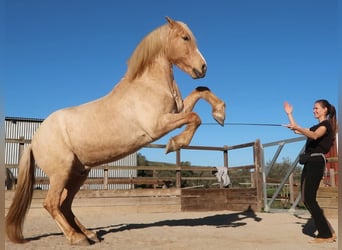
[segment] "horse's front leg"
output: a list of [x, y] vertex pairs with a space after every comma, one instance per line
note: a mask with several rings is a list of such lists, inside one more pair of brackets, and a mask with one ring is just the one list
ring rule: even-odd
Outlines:
[[160, 124], [162, 129], [169, 131], [187, 124], [187, 125], [184, 131], [178, 135], [171, 138], [168, 143], [166, 147], [166, 153], [168, 153], [180, 149], [181, 147], [189, 145], [194, 134], [197, 129], [201, 123], [201, 119], [196, 113], [192, 112], [195, 105], [199, 99], [203, 99], [207, 101], [212, 107], [212, 113], [214, 118], [219, 124], [224, 125], [225, 115], [225, 103], [217, 97], [206, 87], [197, 87], [189, 96], [185, 98], [184, 103], [184, 107], [181, 113], [175, 114], [169, 114], [163, 117]]
[[177, 150], [184, 146], [187, 146], [190, 142], [196, 130], [201, 123], [201, 119], [196, 113], [192, 112], [186, 112], [188, 113], [181, 112], [183, 113], [171, 113], [164, 115], [159, 119], [157, 133], [159, 135], [164, 135], [173, 130], [181, 127], [187, 123], [185, 130], [178, 135], [171, 138], [168, 143], [166, 147], [166, 153], [172, 152]]
[[225, 115], [225, 103], [210, 91], [210, 89], [206, 87], [197, 87], [191, 94], [184, 99], [184, 107], [183, 112], [188, 112], [192, 111], [195, 105], [199, 99], [203, 99], [207, 101], [212, 107], [212, 114], [214, 118], [219, 124], [223, 126], [224, 125]]

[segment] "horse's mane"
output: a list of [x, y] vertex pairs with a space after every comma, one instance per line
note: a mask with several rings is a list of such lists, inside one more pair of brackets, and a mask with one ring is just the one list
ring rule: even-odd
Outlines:
[[168, 37], [163, 33], [167, 32], [167, 25], [163, 25], [150, 33], [146, 36], [144, 38], [139, 44], [134, 51], [128, 62], [128, 68], [126, 76], [132, 80], [136, 78], [151, 62], [151, 59], [155, 57], [159, 53], [163, 46], [162, 38]]
[[[128, 67], [127, 71], [126, 76], [129, 80], [133, 80], [138, 76], [151, 64], [153, 60], [165, 47], [168, 43], [166, 40], [168, 37], [170, 31], [169, 24], [166, 24], [154, 30], [144, 37], [142, 41], [138, 45], [128, 61]], [[175, 31], [179, 30], [185, 31], [195, 42], [195, 39], [190, 29], [184, 23], [180, 22], [174, 22], [173, 24], [177, 27]]]

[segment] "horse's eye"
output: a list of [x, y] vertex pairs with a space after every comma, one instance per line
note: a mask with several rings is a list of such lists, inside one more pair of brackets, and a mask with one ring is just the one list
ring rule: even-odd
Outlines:
[[189, 41], [191, 39], [187, 36], [183, 36], [182, 39], [185, 41]]

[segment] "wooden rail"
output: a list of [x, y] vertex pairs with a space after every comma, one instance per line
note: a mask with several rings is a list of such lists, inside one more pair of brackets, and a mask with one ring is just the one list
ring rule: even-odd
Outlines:
[[[223, 166], [228, 167], [228, 151], [231, 150], [240, 149], [249, 147], [253, 147], [253, 164], [245, 166], [229, 166], [230, 176], [235, 171], [245, 170], [249, 175], [251, 186], [243, 188], [251, 188], [256, 191], [256, 195], [258, 202], [256, 206], [260, 211], [262, 204], [262, 174], [261, 147], [260, 140], [255, 140], [257, 141], [231, 146], [214, 147], [202, 146], [187, 146], [175, 152], [176, 156], [176, 161], [174, 166], [114, 166], [102, 165], [93, 169], [103, 169], [104, 173], [103, 178], [88, 178], [85, 183], [84, 188], [91, 184], [98, 184], [103, 185], [103, 189], [107, 189], [109, 184], [131, 184], [134, 188], [134, 185], [152, 185], [154, 189], [159, 186], [166, 186], [170, 182], [175, 183], [174, 187], [181, 189], [183, 181], [213, 182], [217, 181], [215, 176], [209, 174], [207, 173], [212, 171], [213, 167], [197, 166], [181, 166], [181, 151], [186, 150], [219, 151], [223, 153]], [[118, 170], [127, 170], [131, 169], [136, 170], [148, 170], [152, 171], [153, 175], [152, 177], [109, 177], [108, 172], [112, 168]], [[30, 143], [30, 141], [23, 138], [17, 139], [5, 139], [6, 143], [19, 143], [18, 158], [19, 159], [24, 149], [24, 145]], [[163, 177], [155, 175], [157, 171], [175, 171], [174, 176]], [[36, 177], [36, 184], [49, 184], [48, 178], [40, 177]], [[206, 174], [195, 176], [187, 176], [183, 175], [186, 171], [201, 172]], [[145, 148], [165, 148], [167, 145], [155, 144], [150, 144], [145, 146]], [[9, 168], [18, 167], [14, 165], [5, 165], [5, 167]]]
[[[204, 167], [196, 166], [192, 167], [188, 166], [184, 167], [174, 166], [132, 166], [100, 166], [96, 169], [103, 169], [104, 173], [104, 177], [88, 177], [85, 182], [84, 186], [88, 185], [93, 184], [103, 185], [103, 189], [108, 189], [108, 184], [114, 184], [149, 185], [153, 185], [154, 188], [162, 186], [167, 186], [171, 183], [176, 183], [176, 176], [172, 176], [162, 177], [155, 175], [156, 171], [176, 171], [185, 172], [187, 171], [209, 173], [213, 170], [212, 167]], [[108, 177], [108, 174], [106, 174], [110, 169], [121, 170], [146, 170], [151, 171], [155, 176], [147, 177]], [[207, 174], [207, 176], [181, 176], [182, 181], [205, 181], [218, 182], [215, 176]], [[239, 171], [240, 170], [250, 170], [255, 167], [252, 165], [247, 165], [245, 166], [241, 166], [229, 168], [230, 176]], [[35, 185], [48, 185], [50, 180], [46, 177], [35, 177]], [[6, 167], [12, 168], [17, 166], [10, 165]], [[252, 180], [248, 186], [251, 186]]]
[[[195, 166], [181, 166], [181, 150], [192, 150], [215, 151], [223, 152], [223, 166], [228, 167], [228, 150], [239, 149], [249, 147], [253, 147], [255, 153], [257, 145], [261, 143], [258, 141], [231, 146], [214, 147], [208, 146], [186, 146], [176, 152], [176, 161], [174, 166], [113, 166], [103, 165], [93, 168], [96, 169], [103, 169], [104, 173], [104, 178], [88, 178], [84, 184], [103, 184], [105, 190], [109, 184], [130, 184], [139, 185], [148, 184], [156, 186], [160, 185], [164, 185], [169, 182], [175, 182], [176, 188], [181, 188], [182, 181], [190, 180], [207, 181], [214, 181], [217, 179], [213, 176], [182, 176], [182, 172], [188, 171], [211, 172], [213, 167]], [[108, 172], [110, 169], [121, 170], [139, 170], [152, 171], [153, 175], [152, 177], [108, 177]], [[29, 139], [19, 138], [21, 139], [5, 139], [5, 143], [15, 143], [19, 144], [18, 157], [18, 163], [25, 146], [23, 145], [31, 143]], [[155, 171], [175, 171], [175, 176], [169, 177], [161, 177], [155, 176]], [[239, 170], [244, 169], [254, 169], [255, 173], [256, 166], [254, 163], [253, 165], [229, 167], [229, 169]], [[36, 177], [36, 184], [49, 184], [49, 179], [42, 177]], [[164, 148], [167, 146], [163, 144], [149, 144], [144, 147], [147, 148]], [[259, 152], [254, 157], [254, 158], [258, 164], [258, 168], [260, 168]], [[5, 167], [9, 169], [18, 167], [16, 165], [5, 164]], [[254, 180], [251, 180], [251, 183], [258, 183]]]

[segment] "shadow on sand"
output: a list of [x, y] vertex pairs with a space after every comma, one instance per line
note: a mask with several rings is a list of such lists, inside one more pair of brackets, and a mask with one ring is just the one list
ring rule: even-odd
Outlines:
[[[260, 222], [262, 219], [256, 215], [252, 209], [248, 209], [242, 212], [218, 214], [210, 216], [199, 218], [186, 219], [166, 220], [149, 223], [125, 224], [111, 225], [102, 227], [94, 228], [90, 228], [90, 230], [97, 231], [97, 235], [100, 241], [103, 240], [103, 237], [108, 234], [119, 232], [127, 230], [142, 229], [152, 227], [156, 227], [169, 226], [173, 227], [182, 226], [187, 226], [191, 227], [196, 226], [213, 226], [218, 228], [227, 227], [237, 227], [244, 226], [248, 223], [242, 221], [248, 219], [252, 219], [257, 222]], [[28, 238], [26, 239], [30, 241], [33, 241], [48, 237], [55, 236], [64, 235], [61, 233], [50, 233]]]
[[305, 218], [298, 215], [295, 215], [297, 218], [302, 219], [307, 221], [304, 223], [299, 223], [297, 224], [302, 224], [302, 233], [311, 237], [313, 237], [315, 238], [316, 227], [312, 218]]
[[93, 230], [98, 230], [97, 235], [100, 240], [103, 240], [103, 236], [109, 234], [127, 230], [142, 229], [152, 227], [156, 227], [169, 226], [173, 227], [182, 226], [187, 226], [191, 227], [196, 226], [214, 226], [218, 228], [227, 227], [239, 227], [248, 224], [242, 220], [249, 219], [253, 219], [259, 223], [262, 219], [256, 215], [254, 211], [248, 208], [246, 211], [236, 213], [218, 214], [210, 216], [199, 218], [186, 219], [166, 220], [151, 223], [147, 223], [119, 225], [112, 225], [104, 227], [97, 228], [93, 228]]

